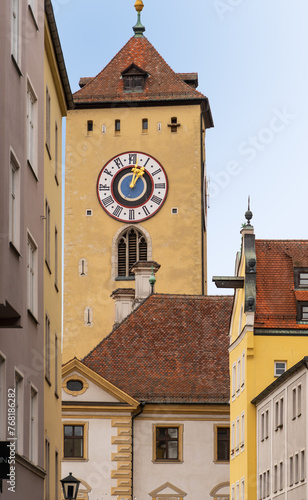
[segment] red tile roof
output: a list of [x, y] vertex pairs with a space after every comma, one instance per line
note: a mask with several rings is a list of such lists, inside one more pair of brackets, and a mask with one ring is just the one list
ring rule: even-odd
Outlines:
[[84, 364], [122, 390], [136, 399], [151, 402], [160, 402], [225, 403], [229, 402], [228, 331], [233, 298], [229, 296], [191, 296], [154, 294], [147, 298], [141, 306], [131, 314], [106, 338], [83, 359]]
[[[208, 100], [205, 96], [184, 82], [168, 65], [148, 40], [144, 37], [139, 38], [133, 36], [98, 75], [92, 79], [88, 78], [82, 78], [82, 85], [84, 86], [73, 95], [75, 104], [114, 102], [174, 100]], [[121, 77], [122, 72], [132, 64], [134, 64], [149, 74], [148, 75], [143, 92], [130, 92], [124, 91], [123, 79]]]
[[297, 323], [296, 319], [297, 313], [296, 300], [308, 300], [308, 291], [304, 290], [295, 290], [293, 267], [308, 267], [308, 240], [256, 240], [257, 271], [256, 286], [257, 290], [256, 305], [255, 328], [292, 329], [304, 329], [308, 330], [308, 324]]

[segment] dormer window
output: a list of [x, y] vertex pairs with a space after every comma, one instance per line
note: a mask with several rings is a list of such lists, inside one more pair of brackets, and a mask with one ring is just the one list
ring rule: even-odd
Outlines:
[[308, 268], [295, 268], [294, 271], [294, 278], [295, 288], [300, 289], [308, 289]]
[[308, 302], [300, 301], [298, 301], [297, 304], [297, 321], [302, 322], [300, 321], [307, 322], [308, 322]]
[[124, 85], [124, 90], [127, 92], [142, 92], [144, 88], [146, 79], [148, 74], [140, 68], [134, 64], [131, 64], [127, 69], [122, 72], [122, 77]]

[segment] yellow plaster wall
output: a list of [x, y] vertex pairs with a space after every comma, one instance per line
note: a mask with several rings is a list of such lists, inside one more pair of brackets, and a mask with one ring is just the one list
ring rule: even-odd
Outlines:
[[[62, 325], [62, 201], [62, 118], [64, 98], [62, 92], [59, 96], [59, 75], [55, 73], [56, 69], [47, 23], [45, 23], [45, 45], [44, 78], [45, 85], [44, 96], [44, 135], [46, 139], [46, 85], [48, 88], [51, 100], [50, 127], [50, 155], [45, 146], [44, 155], [44, 181], [45, 201], [47, 198], [50, 209], [50, 266], [44, 265], [44, 320], [47, 313], [50, 321], [50, 377], [48, 381], [45, 377], [44, 398], [44, 439], [48, 438], [50, 445], [50, 472], [49, 476], [50, 492], [50, 498], [59, 500], [61, 487], [59, 481], [61, 477], [62, 440], [61, 433], [61, 392], [61, 347]], [[55, 176], [55, 122], [57, 122], [58, 130], [58, 171], [57, 180]], [[55, 227], [57, 227], [58, 235], [57, 253], [58, 257], [57, 290], [55, 286]], [[56, 369], [55, 334], [58, 338], [57, 363]], [[58, 470], [56, 475], [55, 464], [55, 455], [58, 451]], [[42, 220], [42, 224], [46, 225], [46, 220]], [[56, 391], [56, 377], [58, 387]], [[56, 486], [58, 491], [56, 495]]]
[[[65, 255], [64, 326], [64, 343], [63, 362], [75, 356], [81, 357], [86, 354], [111, 331], [114, 320], [114, 303], [109, 294], [118, 287], [134, 287], [134, 281], [116, 281], [111, 278], [112, 238], [124, 224], [108, 216], [99, 204], [96, 192], [96, 182], [101, 169], [108, 160], [120, 153], [128, 151], [141, 151], [153, 156], [163, 165], [168, 177], [169, 189], [166, 201], [157, 214], [148, 220], [140, 223], [141, 227], [150, 233], [153, 250], [152, 259], [162, 265], [157, 274], [156, 292], [196, 294], [202, 294], [202, 238], [206, 244], [205, 235], [202, 231], [200, 105], [184, 105], [186, 106], [81, 110], [74, 110], [68, 113], [66, 149]], [[93, 308], [93, 327], [84, 326], [84, 310], [87, 305]], [[86, 258], [88, 263], [88, 276], [79, 278], [78, 263], [80, 258]], [[175, 115], [181, 125], [173, 134], [168, 124]], [[114, 131], [114, 122], [117, 118], [121, 120], [121, 131], [118, 136]], [[87, 120], [93, 120], [94, 129], [92, 134], [87, 136]], [[147, 118], [149, 123], [148, 132], [142, 133], [142, 118]], [[178, 215], [171, 215], [171, 207], [178, 207]], [[92, 217], [86, 217], [86, 209], [93, 209]], [[103, 124], [106, 128], [106, 133], [102, 133]], [[161, 131], [156, 130], [161, 122]]]
[[[239, 319], [241, 306], [244, 302], [244, 289], [240, 289], [236, 293], [231, 335], [231, 343], [229, 361], [231, 380], [232, 374], [232, 366], [242, 355], [245, 350], [245, 389], [232, 402], [232, 379], [230, 394], [230, 422], [235, 421], [245, 410], [245, 451], [241, 453], [230, 461], [230, 486], [245, 477], [245, 498], [253, 499], [257, 496], [256, 461], [256, 410], [251, 401], [271, 383], [275, 380], [274, 373], [274, 361], [287, 361], [287, 369], [302, 359], [307, 343], [306, 337], [294, 336], [258, 336], [253, 334], [253, 327], [247, 327], [245, 334], [237, 341], [239, 330]], [[240, 266], [239, 275], [244, 275], [245, 261], [244, 256]], [[247, 315], [243, 314], [242, 327], [244, 327]]]

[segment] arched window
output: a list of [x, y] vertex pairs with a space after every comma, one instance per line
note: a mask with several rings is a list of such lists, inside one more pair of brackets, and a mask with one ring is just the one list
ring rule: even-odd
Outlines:
[[134, 263], [140, 260], [147, 261], [148, 257], [148, 248], [147, 241], [143, 233], [137, 229], [130, 227], [124, 232], [119, 236], [117, 248], [118, 258], [117, 274], [118, 278], [122, 277], [127, 278], [132, 277], [133, 279], [134, 274], [130, 272], [130, 268], [132, 267]]

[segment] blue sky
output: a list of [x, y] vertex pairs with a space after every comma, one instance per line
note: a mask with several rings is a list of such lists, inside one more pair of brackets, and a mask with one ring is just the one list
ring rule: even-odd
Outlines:
[[[179, 0], [143, 0], [145, 6], [141, 17], [146, 29], [145, 35], [175, 72], [199, 72], [199, 90], [209, 98], [215, 126], [207, 132], [206, 145], [207, 169], [209, 181], [208, 240], [208, 294], [220, 293], [211, 283], [212, 275], [233, 275], [235, 256], [240, 247], [240, 233], [249, 194], [254, 215], [252, 220], [257, 238], [284, 239], [307, 239], [308, 120], [308, 77], [307, 62], [308, 32], [308, 0], [199, 0], [189, 1]], [[94, 76], [102, 69], [133, 34], [132, 27], [137, 20], [133, 0], [52, 0], [72, 91], [77, 91], [80, 76]]]

